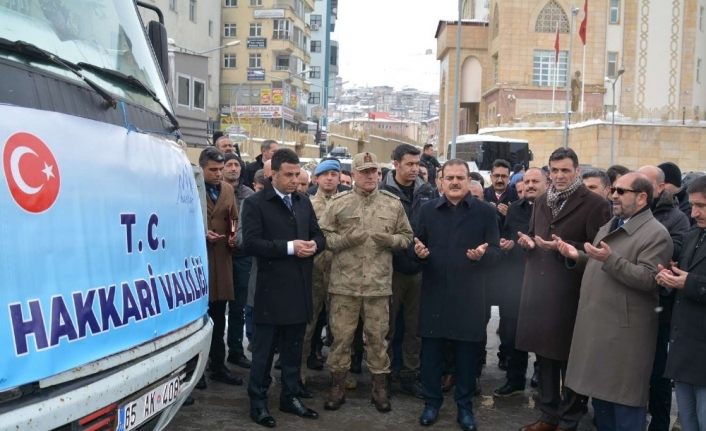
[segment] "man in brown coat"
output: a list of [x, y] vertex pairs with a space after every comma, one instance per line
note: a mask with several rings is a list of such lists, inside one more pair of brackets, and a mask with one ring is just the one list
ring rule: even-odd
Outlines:
[[236, 207], [235, 196], [232, 186], [223, 180], [224, 158], [223, 154], [215, 148], [209, 147], [201, 152], [199, 163], [204, 172], [204, 181], [206, 186], [207, 216], [207, 231], [206, 236], [209, 267], [209, 307], [208, 312], [214, 324], [214, 328], [209, 355], [210, 362], [209, 367], [211, 379], [234, 385], [242, 385], [242, 378], [231, 373], [225, 365], [225, 347], [224, 340], [227, 300], [234, 300], [232, 260], [231, 254], [235, 245], [238, 212]]
[[557, 250], [557, 241], [551, 237], [556, 235], [583, 251], [583, 243], [592, 241], [599, 229], [610, 217], [610, 211], [606, 200], [588, 190], [581, 181], [577, 154], [571, 148], [559, 148], [550, 155], [549, 162], [551, 185], [546, 194], [536, 199], [528, 234], [518, 234], [518, 244], [528, 250], [517, 326], [516, 349], [536, 353], [539, 373], [539, 404], [542, 414], [539, 420], [520, 429], [526, 431], [575, 430], [586, 409], [586, 398], [567, 388], [562, 395], [561, 378], [566, 368], [580, 293], [581, 271], [567, 269], [564, 259]]
[[650, 207], [653, 193], [651, 181], [641, 173], [628, 173], [617, 180], [611, 191], [615, 217], [601, 228], [592, 244], [586, 243], [583, 252], [559, 239], [559, 250], [567, 259], [567, 265], [575, 261], [577, 269], [584, 269], [581, 287], [581, 293], [566, 376], [566, 386], [577, 392], [592, 398], [598, 430], [628, 431], [645, 429], [651, 375], [657, 336], [659, 295], [655, 277], [659, 265], [666, 265], [672, 256], [673, 243], [668, 231], [652, 214]]

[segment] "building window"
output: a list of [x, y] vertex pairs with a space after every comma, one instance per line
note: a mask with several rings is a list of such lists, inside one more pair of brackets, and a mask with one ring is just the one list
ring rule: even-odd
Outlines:
[[238, 0], [224, 0], [224, 6], [227, 7], [237, 7], [238, 5]]
[[319, 105], [321, 102], [321, 93], [319, 92], [313, 92], [309, 93], [308, 103], [314, 105]]
[[193, 101], [192, 106], [194, 109], [205, 110], [205, 100], [206, 96], [205, 91], [205, 82], [193, 78]]
[[[555, 62], [556, 54], [554, 50], [535, 50], [533, 58], [533, 85], [543, 87], [553, 87], [555, 79], [557, 87], [565, 87], [567, 80], [567, 64], [568, 56], [567, 51], [560, 51], [558, 65], [558, 69], [554, 69], [557, 65]], [[558, 71], [558, 76], [555, 76], [555, 71]]]
[[176, 11], [177, 9], [177, 0], [169, 0], [169, 9], [173, 11]]
[[335, 66], [337, 65], [338, 55], [338, 46], [334, 45], [333, 44], [330, 48], [330, 65]]
[[609, 11], [609, 24], [619, 24], [620, 22], [620, 0], [610, 0]]
[[250, 0], [250, 6], [262, 6], [262, 0]]
[[310, 52], [315, 53], [313, 52], [319, 53], [317, 52], [321, 52], [321, 48], [322, 44], [321, 41], [317, 40], [312, 40], [310, 46]]
[[196, 17], [197, 1], [195, 0], [189, 0], [189, 20], [193, 22], [196, 22]]
[[289, 56], [278, 56], [276, 59], [276, 67], [275, 65], [276, 70], [282, 71], [289, 70], [290, 64], [290, 60]]
[[699, 57], [699, 59], [697, 59], [696, 72], [696, 82], [699, 83], [701, 82], [700, 77], [702, 66], [702, 61]]
[[493, 39], [497, 37], [499, 33], [499, 12], [497, 3], [495, 4], [492, 20], [492, 32]]
[[702, 31], [703, 31], [703, 21], [704, 17], [705, 9], [702, 5], [699, 9], [699, 30]]
[[213, 24], [214, 24], [212, 20], [209, 20], [208, 23], [208, 36], [211, 37], [213, 36]]
[[493, 82], [498, 84], [499, 80], [499, 55], [497, 52], [496, 54], [492, 56], [493, 74]]
[[291, 25], [290, 21], [283, 19], [275, 19], [273, 22], [274, 31], [273, 32], [273, 39], [290, 39], [290, 35]]
[[313, 14], [311, 15], [310, 16], [310, 25], [312, 29], [312, 30], [316, 31], [317, 30], [321, 27], [322, 23], [322, 15], [317, 14]]
[[188, 76], [178, 75], [177, 78], [177, 90], [178, 92], [177, 97], [177, 101], [178, 105], [186, 107], [190, 107], [191, 94], [190, 93], [190, 80]]
[[260, 37], [262, 34], [262, 25], [258, 23], [250, 23], [249, 30], [249, 36], [252, 37]]
[[319, 66], [312, 66], [310, 67], [309, 78], [312, 79], [320, 79], [321, 77], [321, 67]]
[[616, 76], [618, 71], [618, 52], [612, 52], [610, 50], [607, 54], [607, 63], [606, 76], [611, 78]]
[[557, 23], [558, 23], [560, 32], [565, 33], [569, 33], [570, 29], [569, 19], [563, 9], [556, 0], [550, 0], [544, 7], [539, 14], [535, 24], [535, 32], [552, 33], [556, 32]]
[[252, 53], [250, 54], [249, 55], [249, 67], [252, 68], [261, 68], [261, 54], [259, 53]]
[[223, 67], [228, 69], [229, 68], [236, 68], [236, 55], [233, 53], [225, 53], [223, 59], [224, 57]]
[[224, 37], [228, 38], [229, 37], [236, 37], [237, 35], [237, 25], [233, 23], [225, 23], [224, 26]]

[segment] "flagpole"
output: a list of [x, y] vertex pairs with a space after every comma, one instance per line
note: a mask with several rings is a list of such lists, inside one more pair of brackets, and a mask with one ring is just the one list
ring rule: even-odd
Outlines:
[[558, 66], [557, 68], [557, 63], [555, 62], [552, 81], [552, 85], [553, 89], [552, 92], [552, 108], [551, 110], [553, 114], [555, 111], [555, 97], [557, 82], [557, 72]]
[[581, 78], [582, 76], [581, 95], [580, 111], [583, 115], [584, 109], [584, 103], [585, 85], [586, 77], [585, 73], [586, 53], [586, 46], [584, 43], [583, 48], [582, 70]]
[[571, 74], [572, 52], [574, 24], [574, 18], [577, 14], [579, 10], [578, 8], [572, 8], [570, 21], [569, 44], [569, 48], [567, 64], [567, 78], [565, 84], [565, 120], [563, 141], [563, 145], [565, 148], [569, 146], [569, 124], [571, 101]]

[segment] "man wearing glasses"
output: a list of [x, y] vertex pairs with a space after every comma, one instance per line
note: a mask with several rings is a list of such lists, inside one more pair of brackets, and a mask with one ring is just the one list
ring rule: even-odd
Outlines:
[[592, 398], [597, 429], [604, 430], [628, 431], [645, 429], [651, 376], [658, 328], [658, 316], [655, 310], [659, 304], [658, 286], [655, 280], [659, 265], [667, 265], [672, 256], [673, 244], [668, 231], [652, 214], [650, 207], [653, 196], [652, 182], [643, 174], [633, 172], [620, 177], [611, 189], [611, 195], [614, 217], [600, 229], [592, 243], [585, 243], [583, 251], [555, 236], [559, 252], [567, 258], [567, 265], [584, 270], [581, 285], [581, 291], [566, 375], [565, 386], [576, 392]]

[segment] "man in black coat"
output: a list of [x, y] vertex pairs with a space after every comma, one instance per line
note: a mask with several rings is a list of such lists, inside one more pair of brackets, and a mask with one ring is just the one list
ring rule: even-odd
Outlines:
[[[421, 282], [421, 269], [415, 257], [408, 255], [404, 249], [393, 253], [392, 302], [390, 311], [389, 354], [392, 359], [397, 319], [401, 311], [405, 327], [401, 338], [402, 366], [399, 374], [402, 391], [421, 398], [421, 387], [418, 383], [417, 376], [419, 369], [420, 340], [416, 333], [419, 313]], [[399, 197], [411, 226], [423, 203], [436, 198], [435, 193], [431, 186], [419, 177], [420, 151], [417, 147], [407, 144], [400, 144], [393, 150], [392, 157], [395, 169], [389, 171], [380, 184], [380, 188], [390, 192]]]
[[437, 170], [441, 168], [440, 163], [434, 155], [434, 149], [432, 144], [425, 144], [423, 148], [423, 153], [420, 162], [425, 165], [428, 169], [428, 181], [431, 186], [435, 189], [436, 179], [436, 174]]
[[303, 341], [306, 324], [312, 317], [312, 278], [313, 256], [325, 248], [325, 239], [319, 228], [312, 205], [308, 199], [296, 191], [300, 170], [298, 157], [292, 150], [282, 149], [274, 154], [272, 160], [273, 177], [264, 189], [244, 201], [242, 212], [244, 252], [257, 260], [257, 271], [253, 318], [254, 327], [253, 358], [248, 392], [251, 404], [250, 416], [257, 424], [272, 428], [277, 424], [267, 409], [267, 391], [271, 381], [270, 373], [276, 342], [279, 347], [282, 376], [282, 392], [280, 398], [280, 410], [314, 420], [319, 414], [303, 405], [298, 396], [302, 391], [300, 380], [300, 371]]
[[692, 182], [687, 189], [688, 197], [692, 210], [692, 216], [696, 224], [685, 239], [678, 265], [667, 268], [661, 267], [655, 279], [660, 285], [677, 291], [674, 307], [668, 356], [665, 375], [675, 381], [677, 402], [681, 422], [684, 430], [701, 430], [706, 428], [706, 370], [704, 366], [706, 360], [706, 322], [706, 255], [706, 177], [700, 177]]
[[415, 244], [411, 247], [423, 266], [423, 279], [419, 328], [422, 339], [421, 358], [421, 375], [425, 405], [424, 410], [418, 421], [426, 427], [436, 421], [443, 399], [440, 381], [442, 376], [443, 348], [447, 342], [453, 346], [456, 364], [456, 378], [455, 399], [458, 410], [457, 421], [463, 430], [476, 430], [471, 401], [475, 387], [476, 369], [485, 333], [485, 305], [483, 284], [477, 282], [479, 274], [500, 258], [499, 231], [493, 208], [469, 195], [468, 165], [460, 159], [453, 159], [445, 163], [442, 171], [444, 196], [429, 202], [423, 206], [415, 223]]
[[[674, 298], [674, 293], [666, 289], [660, 289], [660, 308], [657, 344], [650, 385], [649, 411], [651, 418], [648, 431], [670, 431], [670, 415], [672, 399], [672, 387], [670, 379], [664, 377]], [[683, 241], [690, 228], [689, 218], [678, 208], [671, 194], [665, 190], [665, 176], [663, 171], [656, 166], [642, 166], [638, 171], [646, 176], [651, 182], [653, 186], [653, 198], [651, 208], [654, 218], [660, 222], [668, 231], [674, 246], [672, 261], [678, 261], [682, 247]]]
[[256, 157], [256, 160], [248, 164], [245, 168], [241, 177], [241, 184], [254, 189], [254, 177], [256, 172], [261, 169], [264, 169], [264, 162], [271, 159], [273, 155], [279, 148], [279, 146], [277, 142], [273, 140], [264, 140], [261, 145], [261, 154]]
[[506, 378], [506, 383], [493, 392], [494, 396], [505, 397], [524, 391], [526, 383], [525, 375], [527, 371], [528, 353], [515, 349], [515, 340], [525, 264], [527, 253], [523, 248], [515, 245], [518, 237], [518, 232], [527, 233], [529, 229], [529, 224], [532, 214], [535, 199], [545, 193], [547, 188], [547, 177], [540, 168], [531, 168], [524, 173], [522, 182], [524, 186], [524, 198], [514, 202], [509, 207], [500, 239], [500, 246], [505, 258], [500, 265], [504, 275], [503, 280], [507, 287], [500, 307], [501, 317], [504, 323], [500, 330], [500, 339], [506, 350], [507, 361]]

